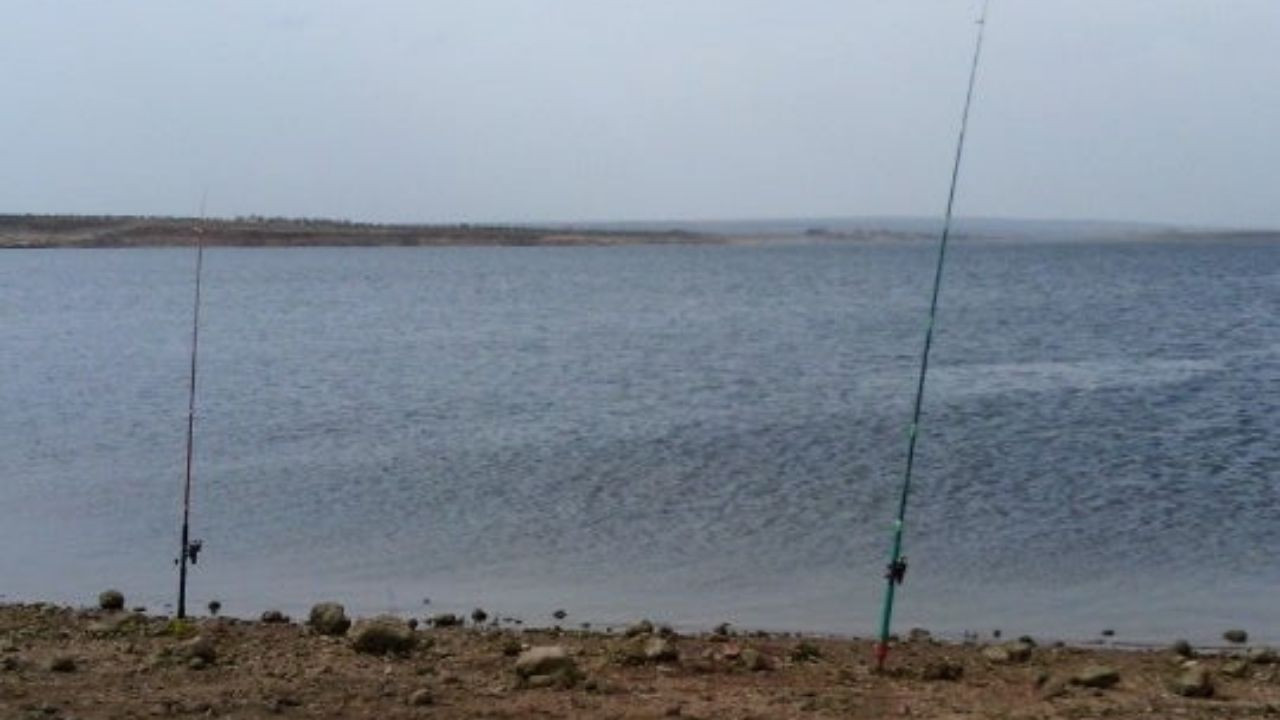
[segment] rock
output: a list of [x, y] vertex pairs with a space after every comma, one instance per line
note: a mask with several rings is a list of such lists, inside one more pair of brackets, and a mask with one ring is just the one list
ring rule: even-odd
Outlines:
[[455, 627], [463, 624], [463, 619], [452, 613], [440, 613], [433, 616], [429, 619], [429, 623], [432, 627], [439, 628]]
[[351, 621], [345, 614], [345, 609], [343, 605], [333, 602], [323, 602], [313, 606], [310, 612], [308, 623], [312, 629], [323, 635], [340, 636], [345, 635], [351, 625]]
[[51, 659], [48, 666], [49, 670], [53, 672], [64, 673], [76, 672], [77, 668], [77, 662], [74, 657], [67, 655], [59, 655]]
[[430, 690], [424, 688], [416, 690], [409, 696], [407, 701], [410, 706], [418, 707], [432, 705], [434, 702], [434, 696]]
[[178, 653], [181, 657], [189, 659], [198, 658], [208, 664], [215, 662], [217, 655], [215, 646], [212, 640], [203, 636], [198, 636], [182, 643], [178, 649]]
[[351, 633], [353, 648], [358, 652], [380, 655], [389, 653], [404, 654], [411, 652], [417, 643], [417, 638], [413, 630], [402, 619], [389, 615], [385, 615], [368, 620], [357, 622]]
[[1104, 689], [1112, 687], [1118, 683], [1120, 679], [1119, 671], [1111, 667], [1102, 665], [1092, 665], [1084, 668], [1075, 674], [1071, 679], [1071, 683], [1077, 685], [1085, 687]]
[[576, 663], [562, 646], [538, 646], [525, 651], [517, 658], [514, 668], [516, 675], [526, 687], [548, 687], [553, 685], [570, 686], [579, 679], [580, 674]]
[[191, 657], [187, 663], [188, 667], [193, 670], [202, 670], [208, 666], [210, 663], [201, 657]]
[[789, 656], [792, 661], [800, 663], [817, 661], [821, 658], [822, 654], [820, 649], [814, 644], [808, 641], [802, 641], [790, 650]]
[[1020, 642], [1013, 642], [1000, 645], [990, 646], [983, 649], [982, 653], [985, 658], [993, 663], [1004, 664], [1022, 663], [1028, 661], [1032, 656], [1033, 646]]
[[1214, 688], [1210, 674], [1205, 668], [1198, 667], [1185, 670], [1175, 681], [1172, 689], [1176, 694], [1186, 697], [1195, 697], [1204, 698], [1211, 697], [1214, 693]]
[[1224, 676], [1234, 678], [1242, 678], [1247, 675], [1251, 664], [1247, 660], [1241, 659], [1235, 659], [1228, 661], [1221, 666], [1220, 673]]
[[1176, 655], [1185, 658], [1190, 658], [1195, 656], [1195, 650], [1186, 639], [1179, 639], [1172, 644], [1171, 649]]
[[745, 668], [753, 672], [769, 671], [774, 669], [774, 663], [770, 657], [752, 648], [748, 648], [742, 651], [741, 658], [742, 663]]
[[1236, 644], [1242, 644], [1248, 641], [1248, 634], [1245, 630], [1239, 629], [1229, 629], [1223, 633], [1222, 638], [1228, 642]]
[[475, 608], [471, 613], [471, 618], [474, 623], [478, 625], [484, 623], [489, 617], [487, 612], [480, 608]]
[[290, 622], [290, 618], [279, 610], [272, 609], [264, 611], [260, 617], [260, 622], [267, 624], [286, 624]]
[[1251, 663], [1262, 665], [1273, 664], [1280, 662], [1280, 657], [1273, 648], [1259, 647], [1257, 648], [1252, 648], [1247, 652], [1246, 657]]
[[104, 610], [113, 611], [122, 610], [125, 605], [125, 599], [123, 595], [120, 591], [112, 589], [108, 589], [99, 594], [98, 599], [99, 607]]
[[646, 661], [656, 663], [677, 662], [679, 658], [679, 654], [675, 645], [667, 639], [660, 637], [651, 637], [645, 644], [643, 650], [643, 654]]
[[921, 679], [927, 681], [956, 681], [962, 679], [964, 670], [962, 665], [953, 661], [944, 659], [930, 662], [921, 669]]
[[654, 624], [650, 621], [645, 619], [628, 627], [623, 634], [627, 637], [634, 637], [642, 635], [649, 635], [654, 633]]
[[134, 630], [140, 629], [145, 622], [145, 617], [134, 613], [118, 612], [113, 612], [89, 624], [86, 628], [87, 632], [96, 636], [111, 636]]

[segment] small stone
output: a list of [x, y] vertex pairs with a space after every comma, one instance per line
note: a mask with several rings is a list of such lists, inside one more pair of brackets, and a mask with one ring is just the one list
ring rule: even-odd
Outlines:
[[1031, 657], [1033, 650], [1032, 646], [1019, 642], [1014, 642], [1001, 645], [989, 646], [983, 649], [982, 653], [985, 658], [993, 663], [1004, 664], [1022, 663], [1028, 661]]
[[1174, 692], [1182, 696], [1204, 698], [1211, 697], [1214, 693], [1214, 688], [1210, 674], [1205, 668], [1197, 667], [1186, 670], [1178, 677], [1173, 686]]
[[98, 600], [100, 608], [105, 610], [112, 611], [122, 610], [125, 605], [125, 599], [121, 591], [110, 589], [100, 593]]
[[1245, 630], [1239, 629], [1229, 629], [1223, 633], [1222, 638], [1228, 642], [1235, 644], [1242, 644], [1248, 641], [1248, 634]]
[[1261, 665], [1275, 664], [1280, 662], [1280, 657], [1274, 649], [1263, 647], [1252, 648], [1247, 652], [1246, 657], [1251, 663]]
[[963, 677], [964, 669], [962, 665], [953, 661], [943, 659], [928, 663], [921, 669], [921, 679], [927, 681], [957, 681]]
[[1092, 665], [1084, 668], [1071, 678], [1072, 684], [1093, 688], [1104, 689], [1112, 687], [1118, 683], [1120, 679], [1119, 671], [1111, 667], [1102, 665]]
[[404, 654], [411, 652], [417, 643], [417, 638], [413, 630], [402, 620], [393, 616], [385, 615], [357, 623], [352, 631], [352, 645], [357, 652], [380, 655], [389, 653]]
[[1224, 676], [1234, 678], [1242, 678], [1247, 675], [1251, 664], [1246, 660], [1241, 659], [1229, 660], [1221, 666], [1220, 673]]
[[[576, 663], [562, 646], [538, 646], [525, 651], [517, 658], [514, 668], [516, 674], [527, 686], [534, 687], [546, 686], [557, 683], [570, 685], [578, 679], [580, 675]], [[541, 677], [551, 678], [547, 681], [533, 679]]]
[[476, 625], [483, 624], [487, 620], [489, 616], [487, 612], [480, 608], [475, 608], [471, 613], [471, 619]]
[[802, 663], [807, 662], [813, 662], [821, 659], [822, 653], [818, 646], [808, 641], [802, 641], [792, 648], [789, 654], [790, 659], [794, 662]]
[[267, 624], [286, 624], [290, 622], [290, 618], [281, 611], [273, 609], [270, 609], [263, 612], [260, 618], [261, 622]]
[[77, 663], [74, 657], [67, 655], [60, 655], [51, 659], [48, 666], [50, 671], [61, 673], [70, 673], [77, 671]]
[[742, 651], [741, 658], [742, 663], [745, 668], [753, 672], [768, 671], [774, 669], [774, 663], [770, 657], [752, 648], [748, 648]]
[[627, 637], [636, 637], [636, 636], [653, 634], [654, 630], [654, 624], [650, 621], [646, 619], [627, 627], [624, 634]]
[[350, 619], [346, 616], [344, 606], [334, 602], [323, 602], [313, 606], [310, 612], [308, 623], [315, 631], [323, 635], [340, 636], [345, 635], [351, 625]]
[[643, 654], [646, 661], [657, 663], [676, 662], [679, 658], [678, 650], [673, 642], [661, 637], [652, 637], [644, 644]]
[[443, 628], [460, 626], [464, 623], [460, 617], [453, 613], [440, 613], [431, 617], [429, 621], [430, 625], [436, 628]]
[[201, 657], [193, 657], [188, 660], [188, 667], [193, 670], [201, 670], [208, 666], [208, 661]]
[[1195, 650], [1187, 640], [1183, 639], [1179, 639], [1172, 644], [1171, 649], [1176, 655], [1185, 658], [1190, 658], [1195, 656]]
[[212, 640], [203, 636], [198, 636], [184, 642], [179, 646], [179, 656], [187, 658], [199, 658], [207, 664], [212, 664], [216, 659], [216, 648]]
[[917, 627], [909, 629], [907, 636], [908, 641], [913, 642], [924, 642], [931, 639], [931, 632], [924, 628]]
[[422, 688], [414, 691], [408, 698], [408, 705], [418, 707], [432, 705], [434, 702], [434, 696], [429, 689]]

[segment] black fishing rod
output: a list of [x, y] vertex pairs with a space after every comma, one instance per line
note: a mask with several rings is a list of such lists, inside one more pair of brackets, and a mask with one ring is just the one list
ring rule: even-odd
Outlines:
[[207, 189], [202, 196], [199, 222], [195, 228], [196, 255], [190, 362], [185, 471], [183, 497], [180, 553], [176, 562], [179, 566], [179, 580], [177, 618], [181, 619], [186, 617], [186, 593], [188, 563], [195, 565], [202, 547], [202, 540], [190, 540], [190, 516], [193, 470], [195, 412], [197, 380], [199, 336], [199, 321], [201, 305], [201, 283], [204, 245], [203, 241], [205, 208]]
[[882, 669], [888, 655], [890, 629], [896, 588], [903, 582], [907, 567], [907, 558], [902, 553], [904, 528], [915, 458], [929, 358], [933, 339], [945, 258], [953, 220], [953, 211], [970, 111], [981, 54], [988, 10], [989, 0], [984, 0], [980, 16], [977, 21], [978, 29], [962, 114], [938, 251], [927, 324], [920, 364], [911, 422], [908, 429], [908, 444], [904, 476], [896, 517], [893, 526], [890, 559], [885, 575], [886, 585], [878, 642], [875, 647], [876, 666]]

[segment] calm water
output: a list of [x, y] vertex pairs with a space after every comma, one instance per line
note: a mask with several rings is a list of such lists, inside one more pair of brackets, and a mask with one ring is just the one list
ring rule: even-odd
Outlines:
[[[934, 251], [923, 245], [869, 246], [213, 250], [206, 257], [194, 534], [207, 542], [191, 586], [198, 607], [214, 596], [244, 616], [275, 606], [297, 613], [315, 599], [337, 598], [360, 612], [488, 609], [542, 623], [563, 606], [575, 621], [618, 622], [645, 615], [693, 627], [726, 620], [749, 626], [856, 634], [874, 631]], [[1280, 637], [1280, 245], [1185, 243], [1173, 244], [960, 244], [951, 256], [907, 539], [911, 565], [898, 622], [953, 633], [992, 629], [1080, 639], [1114, 627], [1120, 640], [1214, 639], [1227, 626], [1243, 626], [1264, 641]], [[192, 254], [173, 250], [83, 251], [8, 251], [0, 257], [0, 590], [9, 599], [89, 600], [108, 584], [155, 609], [172, 600], [183, 451]]]

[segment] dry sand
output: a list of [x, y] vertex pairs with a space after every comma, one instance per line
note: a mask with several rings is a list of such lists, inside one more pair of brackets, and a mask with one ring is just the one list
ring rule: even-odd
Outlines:
[[[1248, 662], [1245, 649], [1188, 659], [1173, 652], [1037, 646], [1005, 657], [991, 645], [939, 643], [924, 637], [895, 646], [887, 673], [875, 673], [869, 641], [733, 633], [678, 636], [661, 631], [627, 637], [622, 633], [497, 628], [490, 626], [402, 629], [416, 645], [409, 653], [381, 655], [357, 652], [353, 646], [354, 629], [343, 636], [327, 636], [299, 623], [279, 624], [208, 618], [179, 623], [166, 618], [39, 605], [0, 605], [0, 718], [303, 717], [356, 718], [528, 718], [532, 717], [683, 718], [1227, 718], [1280, 717], [1280, 664], [1257, 648]], [[560, 646], [576, 669], [522, 680], [515, 671], [519, 655], [531, 647]], [[1183, 697], [1173, 689], [1189, 667], [1208, 671], [1213, 697]], [[1110, 666], [1120, 680], [1106, 689], [1074, 685], [1071, 679], [1089, 666]]]

